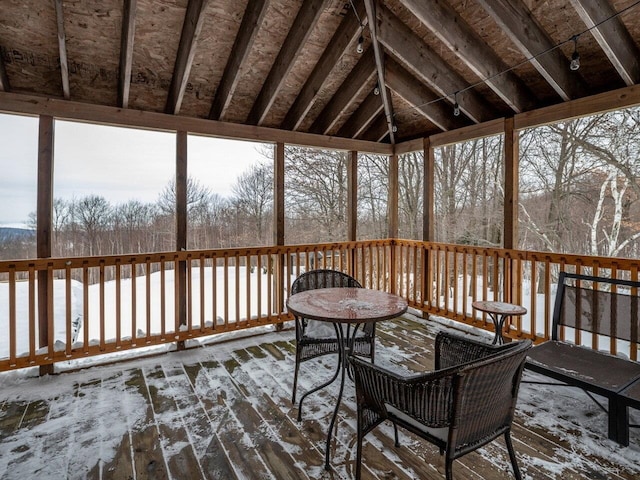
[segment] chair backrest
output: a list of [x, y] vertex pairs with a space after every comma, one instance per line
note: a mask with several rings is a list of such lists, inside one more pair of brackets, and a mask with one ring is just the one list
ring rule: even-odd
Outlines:
[[512, 348], [503, 349], [479, 361], [464, 366], [455, 376], [453, 388], [452, 423], [449, 432], [449, 443], [453, 459], [475, 449], [509, 429], [513, 419], [521, 377], [528, 350], [532, 344], [530, 340], [515, 342]]
[[629, 341], [637, 342], [640, 334], [640, 325], [639, 302], [640, 282], [583, 275], [561, 272], [559, 278], [554, 309], [552, 339], [558, 341], [560, 337], [559, 326], [564, 326], [583, 331]]
[[362, 288], [362, 286], [356, 279], [345, 273], [339, 271], [328, 269], [318, 269], [303, 273], [295, 279], [291, 287], [291, 295], [301, 292], [314, 289], [338, 287], [351, 287]]

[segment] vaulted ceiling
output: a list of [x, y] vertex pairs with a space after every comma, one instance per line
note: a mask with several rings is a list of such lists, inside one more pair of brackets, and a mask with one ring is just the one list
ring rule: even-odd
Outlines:
[[[59, 98], [71, 101], [288, 130], [391, 143], [420, 137], [640, 83], [640, 0], [132, 0], [3, 0], [0, 9], [0, 91]], [[579, 56], [579, 70], [569, 68], [575, 50]]]

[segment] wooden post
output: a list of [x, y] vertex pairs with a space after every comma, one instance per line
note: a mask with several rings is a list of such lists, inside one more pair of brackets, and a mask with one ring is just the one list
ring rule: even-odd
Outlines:
[[[357, 196], [358, 180], [357, 176], [358, 160], [358, 151], [350, 151], [347, 161], [347, 241], [357, 241]], [[352, 249], [350, 250], [348, 262], [349, 268], [349, 273], [354, 276], [355, 268], [356, 257]]]
[[[431, 145], [430, 138], [428, 137], [423, 139], [423, 150], [424, 166], [423, 173], [424, 177], [423, 204], [423, 242], [431, 242], [435, 241], [434, 234], [435, 204], [435, 158], [434, 149]], [[422, 299], [423, 305], [431, 301], [431, 291], [433, 283], [433, 274], [431, 266], [430, 250], [425, 248], [423, 258], [423, 282]]]
[[[505, 118], [504, 125], [505, 187], [504, 210], [504, 238], [503, 245], [505, 249], [515, 249], [518, 245], [518, 215], [519, 193], [519, 149], [518, 132], [514, 127], [514, 117]], [[510, 269], [505, 266], [505, 285], [504, 300], [507, 302], [520, 302], [519, 286], [513, 283], [519, 276], [519, 272], [515, 264]], [[512, 288], [517, 290], [512, 293]]]
[[[176, 137], [176, 249], [178, 252], [187, 250], [187, 193], [188, 175], [187, 171], [188, 161], [188, 154], [187, 150], [188, 136], [186, 131], [178, 131]], [[186, 267], [186, 261], [178, 261], [176, 266], [176, 278], [177, 284], [176, 293], [177, 297], [175, 301], [176, 309], [175, 330], [176, 336], [180, 331], [180, 327], [187, 324], [187, 314]], [[184, 350], [185, 346], [185, 341], [179, 341], [177, 344], [177, 350]]]
[[[39, 121], [37, 199], [37, 216], [36, 249], [38, 258], [49, 258], [52, 254], [53, 181], [54, 129], [54, 120], [52, 116], [41, 115]], [[52, 310], [53, 273], [51, 269], [38, 270], [38, 321], [39, 339], [38, 343], [40, 348], [49, 347], [48, 353], [52, 363], [40, 366], [40, 375], [53, 374], [53, 328], [49, 328], [53, 321]]]
[[[279, 246], [285, 244], [284, 197], [284, 176], [285, 154], [285, 144], [281, 142], [277, 142], [274, 148], [274, 230], [274, 236], [273, 240], [275, 245]], [[285, 261], [284, 254], [279, 254], [276, 261], [276, 269], [274, 277], [274, 293], [275, 297], [274, 301], [279, 313], [284, 312], [284, 298], [285, 278], [284, 269]], [[279, 331], [283, 329], [283, 324], [279, 323], [276, 328]]]
[[[398, 200], [399, 190], [398, 155], [394, 153], [389, 158], [389, 179], [388, 202], [388, 216], [389, 220], [388, 231], [388, 238], [396, 239], [398, 235]], [[395, 250], [395, 242], [392, 240], [390, 255], [390, 287], [391, 293], [395, 293], [397, 289], [397, 270]]]

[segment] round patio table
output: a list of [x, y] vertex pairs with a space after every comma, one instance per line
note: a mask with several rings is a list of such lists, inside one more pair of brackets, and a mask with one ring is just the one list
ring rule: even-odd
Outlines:
[[[407, 301], [396, 295], [377, 290], [351, 287], [335, 287], [309, 290], [292, 295], [287, 300], [288, 311], [299, 317], [325, 322], [333, 323], [335, 329], [339, 347], [338, 352], [338, 370], [341, 370], [340, 389], [327, 435], [325, 458], [325, 469], [330, 470], [329, 456], [330, 452], [330, 444], [333, 430], [342, 398], [348, 361], [346, 355], [345, 343], [350, 349], [360, 324], [386, 320], [394, 318], [406, 312], [408, 307]], [[306, 396], [332, 383], [336, 376], [328, 384], [324, 384], [304, 394], [300, 401], [300, 406]], [[346, 336], [344, 329], [345, 324], [347, 328]]]
[[510, 316], [520, 316], [526, 314], [527, 312], [526, 308], [518, 305], [496, 301], [475, 301], [471, 304], [473, 308], [486, 313], [494, 323], [495, 331], [495, 335], [492, 344], [503, 344], [504, 340], [502, 335], [502, 331], [505, 319]]

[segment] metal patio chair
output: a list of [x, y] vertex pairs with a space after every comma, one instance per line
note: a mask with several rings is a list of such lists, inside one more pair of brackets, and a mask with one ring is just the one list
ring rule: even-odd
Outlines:
[[[338, 354], [339, 345], [337, 336], [332, 330], [326, 331], [327, 324], [305, 318], [295, 317], [296, 333], [296, 355], [292, 399], [292, 403], [296, 404], [296, 393], [300, 364], [308, 360], [330, 354]], [[354, 278], [342, 272], [329, 269], [319, 269], [306, 272], [297, 277], [291, 287], [291, 295], [308, 290], [335, 287], [351, 287], [362, 288], [361, 284]], [[375, 323], [366, 323], [362, 330], [362, 334], [355, 338], [353, 344], [353, 352], [357, 355], [367, 357], [373, 360], [375, 351]], [[321, 389], [333, 382], [340, 371], [340, 366], [331, 380], [309, 391], [308, 393]], [[325, 329], [325, 334], [317, 335], [323, 328]], [[301, 417], [301, 404], [298, 417]], [[349, 338], [348, 334], [345, 339]]]

